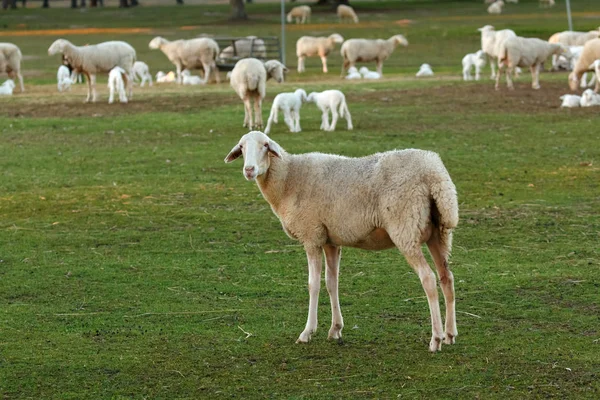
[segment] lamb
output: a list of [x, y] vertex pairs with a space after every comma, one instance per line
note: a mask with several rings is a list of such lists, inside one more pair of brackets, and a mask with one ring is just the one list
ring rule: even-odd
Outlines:
[[198, 85], [203, 84], [203, 83], [202, 79], [198, 76], [192, 76], [189, 70], [185, 69], [187, 70], [182, 71], [183, 80], [182, 81], [183, 85]]
[[504, 4], [503, 0], [498, 0], [490, 5], [487, 9], [487, 12], [490, 14], [500, 14], [502, 13], [502, 9], [504, 5]]
[[354, 10], [351, 6], [340, 4], [337, 8], [337, 15], [339, 19], [339, 22], [342, 23], [347, 20], [351, 20], [355, 23], [359, 23], [359, 19]]
[[565, 94], [559, 98], [562, 100], [561, 108], [570, 108], [579, 107], [580, 105], [581, 100], [581, 96]]
[[153, 85], [152, 78], [151, 74], [150, 74], [148, 65], [141, 61], [136, 61], [133, 66], [133, 75], [132, 77], [135, 82], [137, 77], [141, 80], [140, 87], [143, 87], [146, 81], [150, 82], [149, 83], [149, 87]]
[[216, 82], [220, 84], [220, 78], [216, 63], [216, 59], [219, 53], [219, 46], [215, 40], [208, 38], [198, 38], [186, 40], [182, 40], [169, 41], [159, 36], [151, 40], [149, 44], [149, 49], [160, 49], [176, 67], [177, 79], [177, 83], [181, 84], [183, 79], [181, 73], [185, 69], [195, 69], [202, 68], [205, 73], [203, 83], [208, 83], [211, 73], [215, 76]]
[[508, 38], [517, 36], [515, 32], [509, 29], [507, 29], [496, 31], [494, 27], [490, 25], [487, 25], [477, 30], [481, 32], [481, 48], [490, 60], [491, 74], [491, 79], [496, 79], [495, 64], [499, 57], [504, 55], [501, 52], [503, 42]]
[[357, 61], [369, 62], [376, 61], [377, 65], [377, 73], [382, 76], [382, 71], [383, 63], [392, 53], [398, 45], [408, 46], [408, 42], [403, 35], [395, 35], [386, 40], [380, 39], [370, 40], [372, 39], [350, 39], [344, 42], [341, 48], [341, 54], [343, 59], [342, 72], [341, 76], [343, 77], [346, 69], [355, 65]]
[[311, 10], [310, 6], [303, 5], [305, 6], [299, 6], [293, 7], [287, 15], [287, 22], [290, 23], [292, 22], [292, 19], [295, 19], [296, 24], [310, 22]]
[[88, 91], [86, 102], [94, 102], [98, 99], [95, 86], [97, 73], [107, 73], [115, 67], [120, 67], [124, 70], [128, 77], [127, 82], [128, 94], [131, 99], [133, 86], [131, 78], [133, 65], [136, 60], [136, 52], [128, 43], [120, 41], [112, 41], [86, 46], [76, 46], [67, 40], [63, 39], [58, 39], [48, 48], [48, 54], [51, 55], [62, 53], [67, 62], [72, 66], [75, 71], [85, 74], [88, 82]]
[[255, 36], [248, 36], [245, 38], [236, 40], [232, 45], [226, 47], [219, 55], [219, 59], [240, 59], [250, 57], [261, 59], [266, 59], [267, 55], [266, 46], [264, 40], [260, 39]]
[[354, 67], [350, 67], [352, 68], [349, 68], [348, 73], [345, 77], [345, 79], [351, 80], [356, 79], [361, 79], [362, 77], [361, 73]]
[[419, 70], [416, 74], [416, 77], [431, 76], [435, 75], [434, 74], [432, 70], [430, 65], [425, 63], [421, 65]]
[[156, 82], [159, 83], [169, 83], [176, 82], [176, 78], [175, 74], [172, 70], [166, 74], [162, 71], [158, 71], [156, 75]]
[[532, 89], [539, 89], [539, 70], [542, 63], [552, 54], [568, 54], [568, 48], [560, 44], [553, 44], [537, 38], [512, 37], [505, 40], [501, 46], [499, 62], [499, 70], [496, 79], [495, 89], [499, 91], [499, 83], [502, 70], [506, 68], [506, 74], [507, 86], [510, 90], [514, 89], [511, 77], [510, 76], [516, 66], [523, 67], [529, 67], [532, 75]]
[[[251, 129], [254, 127], [262, 128], [263, 123], [262, 118], [262, 101], [266, 94], [266, 81], [272, 77], [281, 84], [284, 80], [284, 73], [288, 71], [287, 67], [277, 60], [270, 60], [264, 63], [258, 59], [252, 58], [246, 58], [237, 62], [232, 72], [230, 80], [230, 85], [244, 102], [245, 110], [245, 116], [243, 126]], [[251, 104], [252, 99], [254, 99], [254, 105], [255, 119], [253, 123]]]
[[125, 86], [128, 80], [128, 76], [126, 71], [120, 67], [114, 67], [109, 73], [108, 82], [109, 94], [109, 98], [108, 103], [111, 104], [114, 102], [114, 97], [115, 91], [118, 92], [119, 98], [119, 102], [123, 103], [127, 103], [128, 101], [125, 90]]
[[15, 87], [15, 83], [12, 79], [8, 79], [1, 85], [0, 86], [0, 95], [12, 95]]
[[[585, 43], [582, 53], [569, 76], [568, 81], [571, 90], [576, 91], [584, 73], [592, 70], [591, 66], [595, 60], [600, 59], [600, 38], [589, 40], [586, 44]], [[600, 89], [600, 80], [597, 80], [594, 90], [597, 94]]]
[[[381, 75], [378, 73], [374, 71], [370, 71], [367, 67], [364, 66], [359, 69], [359, 73], [361, 74], [364, 79], [380, 79]], [[355, 67], [350, 67], [349, 72], [354, 68]]]
[[[595, 39], [600, 37], [600, 30], [595, 30], [587, 32], [569, 31], [564, 31], [553, 34], [548, 40], [549, 43], [560, 43], [566, 46], [584, 46], [586, 42], [590, 40]], [[557, 70], [558, 64], [558, 56], [554, 55], [552, 58], [552, 66], [553, 70]]]
[[[330, 131], [334, 131], [336, 126], [339, 115], [347, 120], [347, 129], [352, 131], [353, 127], [350, 113], [348, 109], [344, 94], [338, 90], [326, 90], [322, 92], [313, 92], [309, 94], [306, 101], [309, 102], [314, 102], [322, 112], [322, 123], [320, 127], [321, 130]], [[331, 124], [329, 124], [329, 110], [332, 114], [332, 119]]]
[[281, 93], [276, 96], [273, 103], [268, 121], [264, 133], [268, 135], [271, 129], [272, 122], [278, 123], [277, 119], [279, 109], [283, 112], [285, 122], [291, 132], [301, 132], [300, 121], [300, 111], [303, 101], [307, 101], [307, 93], [302, 89], [298, 89], [292, 93]]
[[[327, 338], [341, 341], [344, 324], [338, 298], [338, 280], [342, 246], [356, 247], [366, 250], [381, 250], [395, 247], [402, 252], [409, 264], [419, 277], [429, 304], [432, 328], [429, 350], [433, 352], [441, 350], [442, 342], [453, 345], [457, 336], [455, 309], [454, 278], [448, 264], [452, 243], [452, 231], [458, 224], [458, 206], [456, 189], [440, 157], [435, 152], [412, 149], [390, 151], [359, 158], [353, 158], [321, 153], [289, 154], [274, 141], [262, 133], [254, 131], [244, 135], [225, 158], [226, 164], [242, 156], [244, 160], [243, 173], [247, 180], [255, 180], [263, 196], [279, 219], [286, 234], [303, 244], [308, 260], [310, 301], [306, 326], [296, 343], [308, 343], [317, 329], [317, 314], [323, 252], [326, 260], [326, 285], [330, 298], [332, 313], [332, 323]], [[436, 267], [446, 306], [445, 333], [442, 322], [435, 276], [423, 254], [421, 247], [426, 242]]]
[[600, 106], [600, 94], [596, 94], [592, 89], [586, 89], [582, 94], [580, 103], [581, 107]]
[[18, 78], [21, 92], [24, 92], [24, 88], [23, 79], [20, 68], [22, 59], [22, 54], [18, 46], [11, 43], [0, 43], [0, 73], [6, 72], [9, 78], [12, 79]]
[[61, 65], [58, 69], [57, 74], [57, 88], [59, 92], [64, 92], [62, 91], [70, 90], [71, 84], [73, 84], [73, 82], [70, 76], [70, 74], [69, 70], [65, 65]]
[[339, 44], [343, 43], [344, 39], [341, 35], [334, 33], [327, 37], [320, 37], [304, 36], [300, 37], [296, 43], [296, 54], [298, 58], [298, 72], [301, 73], [305, 71], [304, 61], [306, 57], [319, 56], [322, 62], [322, 69], [324, 73], [328, 73], [327, 64], [327, 56], [334, 48], [336, 43]]
[[479, 50], [474, 53], [470, 53], [464, 56], [462, 60], [463, 72], [463, 80], [465, 81], [472, 80], [471, 70], [474, 65], [475, 68], [475, 79], [476, 81], [480, 80], [480, 75], [481, 69], [485, 66], [486, 62], [486, 56], [483, 50]]

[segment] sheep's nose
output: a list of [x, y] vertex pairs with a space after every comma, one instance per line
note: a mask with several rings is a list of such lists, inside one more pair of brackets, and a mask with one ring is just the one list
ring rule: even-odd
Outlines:
[[251, 167], [245, 167], [245, 172], [250, 173], [254, 172], [255, 168], [254, 166], [249, 166]]

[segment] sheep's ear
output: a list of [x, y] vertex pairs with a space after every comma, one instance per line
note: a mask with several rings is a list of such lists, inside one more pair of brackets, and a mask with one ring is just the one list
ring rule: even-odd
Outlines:
[[283, 66], [283, 70], [285, 73], [289, 72], [289, 70], [284, 64]]
[[278, 158], [281, 158], [282, 154], [282, 150], [280, 146], [275, 142], [271, 140], [269, 140], [267, 144], [268, 144], [268, 149], [269, 153]]
[[232, 148], [232, 149], [229, 154], [228, 154], [224, 160], [225, 163], [229, 163], [240, 157], [242, 154], [242, 149], [240, 145], [239, 144]]

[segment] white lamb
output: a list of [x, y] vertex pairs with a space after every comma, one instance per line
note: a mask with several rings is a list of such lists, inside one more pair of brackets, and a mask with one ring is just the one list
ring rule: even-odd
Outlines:
[[169, 41], [161, 37], [156, 37], [149, 42], [149, 49], [160, 49], [177, 68], [177, 83], [181, 84], [183, 79], [181, 73], [185, 69], [203, 69], [205, 74], [203, 82], [208, 83], [210, 76], [214, 75], [217, 83], [220, 83], [220, 77], [216, 63], [216, 59], [219, 54], [219, 46], [215, 40], [208, 38], [198, 38], [194, 39]]
[[345, 77], [345, 79], [352, 80], [357, 79], [361, 79], [362, 77], [361, 73], [355, 68], [357, 67], [352, 67], [348, 69], [348, 73]]
[[6, 73], [11, 80], [17, 78], [18, 78], [20, 86], [20, 91], [24, 92], [23, 78], [21, 73], [21, 69], [22, 54], [18, 46], [11, 43], [0, 43], [0, 73]]
[[115, 92], [118, 92], [119, 100], [120, 103], [127, 103], [128, 101], [125, 89], [125, 85], [128, 79], [127, 73], [123, 68], [119, 67], [114, 67], [109, 73], [108, 82], [109, 94], [109, 98], [108, 103], [111, 104], [114, 102], [114, 96]]
[[500, 14], [502, 13], [502, 9], [504, 5], [504, 4], [503, 0], [498, 0], [490, 5], [487, 9], [487, 12], [490, 14]]
[[581, 96], [575, 95], [566, 94], [560, 97], [562, 101], [561, 107], [564, 108], [572, 108], [579, 107], [580, 105], [581, 100]]
[[292, 19], [294, 19], [296, 24], [310, 22], [311, 10], [310, 6], [303, 5], [305, 6], [299, 6], [293, 7], [287, 15], [287, 22], [290, 23], [292, 22]]
[[[88, 91], [86, 102], [95, 102], [97, 98], [96, 87], [96, 74], [101, 73], [107, 73], [117, 66], [122, 68], [125, 72], [127, 77], [131, 77], [133, 65], [136, 59], [136, 52], [129, 44], [121, 41], [113, 41], [105, 42], [94, 45], [76, 46], [64, 39], [58, 39], [52, 44], [48, 50], [48, 54], [51, 55], [62, 53], [67, 62], [79, 73], [85, 74], [88, 82]], [[131, 98], [133, 85], [132, 80], [127, 78], [127, 85], [129, 98]]]
[[[243, 126], [251, 129], [255, 127], [262, 128], [263, 124], [262, 115], [262, 101], [266, 94], [266, 81], [271, 78], [282, 84], [284, 80], [284, 73], [288, 71], [287, 67], [277, 60], [270, 60], [264, 63], [258, 59], [252, 58], [246, 58], [237, 62], [232, 72], [230, 80], [230, 84], [244, 103], [245, 115]], [[251, 103], [254, 99], [254, 106], [255, 120], [252, 119], [252, 108]]]
[[353, 21], [354, 23], [358, 23], [359, 19], [354, 10], [351, 6], [340, 4], [337, 8], [337, 15], [339, 19], [339, 22], [342, 23], [345, 21]]
[[71, 86], [73, 83], [72, 79], [71, 79], [69, 70], [65, 65], [61, 65], [58, 69], [57, 74], [57, 88], [59, 92], [70, 90]]
[[479, 50], [474, 53], [470, 53], [464, 56], [462, 60], [463, 72], [463, 80], [468, 81], [473, 79], [471, 72], [472, 67], [475, 67], [475, 79], [476, 81], [480, 80], [480, 75], [481, 69], [485, 66], [486, 62], [486, 55], [483, 50]]
[[182, 71], [182, 84], [185, 85], [199, 85], [204, 84], [203, 80], [199, 76], [195, 76], [191, 75], [190, 71], [186, 69], [186, 70]]
[[404, 46], [408, 46], [408, 42], [403, 35], [395, 35], [386, 40], [380, 39], [350, 39], [345, 41], [341, 48], [341, 53], [343, 61], [341, 76], [343, 77], [347, 69], [355, 65], [357, 61], [368, 62], [376, 61], [377, 65], [377, 73], [382, 76], [382, 72], [383, 62], [389, 57], [399, 44]]
[[247, 36], [246, 38], [238, 39], [231, 45], [222, 50], [219, 55], [219, 59], [240, 59], [250, 57], [261, 59], [265, 59], [267, 56], [267, 48], [264, 41], [255, 36]]
[[592, 89], [586, 89], [582, 94], [580, 103], [581, 107], [600, 106], [600, 94], [596, 94]]
[[290, 93], [281, 93], [276, 96], [273, 103], [268, 121], [264, 133], [268, 135], [270, 133], [271, 127], [273, 122], [278, 123], [278, 113], [280, 109], [283, 113], [284, 121], [289, 128], [290, 132], [301, 132], [300, 121], [300, 109], [303, 102], [307, 100], [307, 93], [302, 89], [298, 89], [294, 92]]
[[490, 58], [489, 62], [491, 70], [491, 80], [496, 78], [495, 66], [500, 56], [503, 56], [502, 49], [503, 49], [502, 45], [505, 40], [511, 37], [515, 37], [517, 36], [514, 31], [507, 29], [496, 31], [494, 27], [490, 25], [487, 25], [477, 30], [481, 32], [481, 48], [489, 59]]
[[[289, 154], [275, 142], [261, 132], [250, 132], [242, 137], [225, 158], [227, 163], [244, 156], [243, 175], [249, 181], [255, 180], [263, 196], [279, 219], [286, 234], [303, 244], [308, 260], [310, 302], [307, 323], [296, 343], [308, 343], [318, 327], [317, 315], [323, 254], [326, 262], [326, 286], [330, 297], [332, 320], [328, 338], [341, 340], [344, 325], [339, 302], [338, 282], [341, 251], [344, 246], [360, 248], [366, 250], [382, 250], [396, 247], [404, 256], [420, 280], [429, 304], [432, 332], [429, 348], [432, 352], [441, 350], [442, 342], [453, 345], [458, 334], [456, 325], [454, 279], [448, 264], [452, 243], [452, 232], [459, 220], [456, 189], [440, 157], [435, 152], [413, 149], [388, 151], [359, 158], [353, 158], [321, 153]], [[436, 278], [421, 250], [426, 242], [437, 271], [446, 306], [445, 331], [442, 323]]]
[[[364, 66], [359, 69], [359, 73], [361, 74], [364, 79], [378, 79], [382, 78], [380, 74], [374, 71], [370, 71], [367, 67]], [[355, 67], [351, 67], [348, 71], [353, 70], [351, 69]]]
[[[352, 131], [353, 127], [350, 112], [349, 112], [344, 94], [338, 90], [328, 90], [321, 92], [313, 92], [309, 94], [306, 101], [309, 102], [314, 102], [322, 112], [322, 123], [320, 127], [321, 130], [330, 131], [334, 131], [339, 117], [345, 118], [347, 122], [347, 129]], [[332, 117], [331, 125], [329, 123], [329, 111], [331, 111]]]
[[1, 85], [0, 86], [0, 95], [12, 95], [15, 87], [15, 83], [12, 79], [8, 79]]
[[301, 73], [305, 71], [305, 58], [307, 57], [320, 56], [322, 63], [322, 69], [324, 73], [328, 73], [327, 64], [327, 56], [335, 47], [336, 43], [339, 44], [343, 43], [344, 39], [341, 35], [334, 33], [327, 37], [322, 37], [304, 36], [300, 37], [296, 43], [296, 54], [298, 58], [298, 72]]
[[149, 71], [149, 68], [147, 64], [141, 61], [136, 61], [133, 66], [133, 80], [136, 81], [139, 79], [141, 80], [140, 87], [144, 86], [147, 81], [151, 87], [153, 84], [152, 77]]
[[416, 77], [433, 76], [434, 74], [430, 65], [425, 63], [421, 65], [419, 70], [416, 74]]
[[171, 71], [166, 74], [162, 71], [157, 72], [157, 73], [155, 77], [157, 83], [171, 83], [176, 82], [176, 77], [175, 72]]

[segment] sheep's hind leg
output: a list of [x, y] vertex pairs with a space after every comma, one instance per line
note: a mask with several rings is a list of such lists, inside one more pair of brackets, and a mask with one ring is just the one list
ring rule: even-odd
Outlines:
[[305, 250], [307, 255], [309, 276], [308, 280], [309, 298], [309, 309], [306, 327], [297, 340], [296, 343], [308, 343], [311, 339], [312, 334], [317, 331], [317, 325], [318, 299], [319, 295], [322, 265], [322, 257], [321, 248], [316, 246], [305, 246]]
[[89, 79], [91, 83], [92, 91], [92, 102], [94, 102], [95, 103], [97, 99], [96, 82], [96, 76], [95, 74], [91, 74]]
[[539, 64], [535, 64], [535, 65], [530, 66], [530, 68], [532, 76], [532, 88], [536, 90], [540, 89], [539, 80]]
[[289, 107], [285, 107], [282, 109], [284, 117], [284, 121], [288, 127], [290, 131], [291, 132], [295, 132], [295, 128], [293, 119], [292, 118], [291, 111]]
[[336, 126], [339, 116], [339, 114], [336, 106], [332, 107], [331, 106], [332, 118], [331, 124], [329, 127], [328, 131], [335, 131]]
[[256, 96], [254, 100], [255, 123], [254, 127], [258, 130], [262, 130], [263, 126], [262, 113], [262, 100], [260, 96]]
[[88, 84], [88, 91], [87, 96], [85, 102], [88, 103], [91, 101], [92, 91], [92, 81], [90, 77], [91, 76], [90, 74], [86, 74], [86, 76]]
[[339, 276], [339, 268], [341, 256], [341, 248], [335, 246], [327, 245], [323, 247], [326, 261], [326, 285], [330, 298], [332, 314], [332, 323], [328, 335], [328, 339], [335, 339], [339, 341], [342, 339], [343, 319], [339, 302], [338, 288]]
[[326, 108], [322, 110], [322, 123], [320, 129], [323, 130], [329, 130], [329, 118], [328, 113], [329, 115], [329, 110]]
[[243, 127], [246, 127], [251, 130], [252, 128], [253, 123], [252, 118], [252, 109], [249, 96], [243, 99], [244, 104], [245, 114], [245, 115]]
[[320, 56], [322, 63], [322, 67], [323, 73], [328, 73], [327, 62], [327, 57], [325, 55], [321, 55], [323, 56]]

